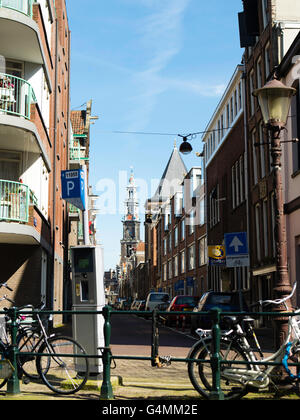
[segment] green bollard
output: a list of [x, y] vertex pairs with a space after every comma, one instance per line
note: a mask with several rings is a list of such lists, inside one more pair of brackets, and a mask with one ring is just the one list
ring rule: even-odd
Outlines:
[[17, 348], [17, 333], [18, 329], [17, 320], [17, 308], [13, 307], [8, 310], [8, 315], [11, 320], [12, 336], [12, 342], [11, 349], [9, 353], [9, 359], [14, 369], [12, 376], [8, 379], [7, 386], [7, 393], [12, 394], [20, 394], [20, 388], [18, 375], [17, 356], [18, 349]]
[[213, 322], [212, 335], [212, 347], [213, 345], [211, 360], [211, 364], [213, 383], [212, 390], [209, 397], [210, 400], [224, 400], [224, 394], [222, 390], [220, 385], [221, 373], [221, 368], [220, 345], [221, 334], [220, 325], [220, 315], [221, 311], [218, 307], [211, 310]]
[[105, 346], [103, 350], [103, 355], [102, 359], [103, 363], [103, 379], [101, 388], [100, 399], [104, 399], [108, 400], [114, 398], [113, 391], [111, 383], [111, 373], [110, 375], [111, 357], [110, 343], [111, 335], [111, 325], [110, 321], [111, 317], [111, 309], [108, 305], [103, 308], [103, 314], [105, 322], [104, 323], [104, 336]]

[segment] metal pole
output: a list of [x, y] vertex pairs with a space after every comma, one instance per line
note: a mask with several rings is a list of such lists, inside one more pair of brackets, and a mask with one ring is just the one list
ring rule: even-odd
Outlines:
[[18, 374], [17, 353], [18, 352], [17, 345], [17, 333], [18, 329], [17, 320], [17, 307], [13, 307], [8, 310], [8, 315], [11, 320], [12, 336], [12, 340], [11, 349], [9, 355], [10, 362], [12, 363], [14, 370], [12, 376], [8, 379], [7, 386], [7, 393], [14, 394], [19, 394], [20, 390]]
[[209, 399], [212, 400], [224, 400], [224, 394], [222, 390], [220, 385], [221, 375], [221, 368], [220, 345], [221, 334], [220, 325], [220, 315], [221, 311], [218, 307], [211, 310], [213, 323], [212, 334], [212, 347], [211, 364], [213, 384], [212, 385], [212, 391], [210, 392]]
[[[275, 231], [276, 253], [276, 264], [277, 268], [274, 291], [277, 298], [281, 299], [291, 293], [291, 287], [288, 272], [287, 247], [286, 222], [284, 212], [284, 204], [282, 188], [281, 156], [282, 154], [280, 136], [282, 128], [280, 127], [269, 125], [269, 130], [271, 134], [271, 149], [272, 163], [274, 174], [275, 208], [276, 208]], [[288, 328], [288, 319], [284, 317], [274, 318], [275, 322], [275, 334], [276, 348], [279, 348], [284, 343], [287, 336]], [[284, 305], [276, 305], [273, 309], [273, 311], [284, 312], [286, 309]], [[287, 310], [291, 311], [291, 304], [289, 300], [287, 303], [289, 309]]]
[[110, 370], [111, 362], [111, 352], [110, 348], [111, 330], [111, 310], [109, 306], [105, 306], [103, 309], [103, 314], [105, 322], [104, 323], [104, 336], [105, 346], [103, 350], [103, 382], [102, 382], [100, 398], [103, 399], [113, 399], [114, 397], [111, 382], [111, 374]]
[[89, 235], [89, 216], [88, 211], [89, 213], [88, 192], [88, 186], [87, 169], [86, 165], [83, 165], [84, 176], [85, 192], [85, 209], [82, 213], [83, 217], [83, 228], [84, 242], [85, 246], [90, 244]]

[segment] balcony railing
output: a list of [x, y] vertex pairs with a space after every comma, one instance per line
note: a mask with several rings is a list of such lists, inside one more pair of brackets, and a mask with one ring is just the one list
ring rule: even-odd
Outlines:
[[11, 9], [15, 11], [17, 11], [26, 15], [32, 18], [32, 7], [36, 0], [0, 0], [0, 7]]
[[90, 158], [86, 157], [86, 147], [78, 146], [79, 147], [74, 146], [76, 147], [70, 147], [70, 160], [80, 161], [83, 160], [83, 161], [90, 160], [88, 159]]
[[33, 89], [30, 84], [26, 81], [18, 77], [14, 76], [8, 74], [0, 73], [0, 114], [17, 115], [25, 118], [30, 120], [30, 107], [31, 103], [36, 102], [36, 98]]
[[0, 180], [0, 220], [14, 221], [23, 222], [27, 223], [29, 218], [29, 212], [30, 196], [31, 192], [28, 186], [21, 183], [10, 181]]

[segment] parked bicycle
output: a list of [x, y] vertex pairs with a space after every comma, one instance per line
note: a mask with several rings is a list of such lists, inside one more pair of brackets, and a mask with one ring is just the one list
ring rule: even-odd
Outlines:
[[[300, 359], [300, 308], [293, 312], [297, 315], [288, 316], [288, 331], [286, 342], [273, 354], [268, 357], [264, 357], [252, 327], [252, 323], [253, 319], [246, 316], [240, 320], [235, 317], [225, 317], [231, 324], [230, 329], [222, 332], [220, 343], [220, 358], [226, 363], [221, 363], [221, 377], [220, 386], [226, 400], [243, 398], [250, 390], [265, 390], [272, 384], [276, 388], [274, 372], [278, 365], [264, 365], [263, 363], [277, 362], [283, 363], [290, 376], [290, 380], [295, 382], [299, 380], [300, 375], [291, 373], [286, 359], [290, 358], [290, 362], [298, 363]], [[188, 356], [189, 359], [197, 359], [200, 361], [188, 361], [188, 371], [189, 377], [194, 387], [204, 398], [209, 399], [213, 386], [213, 377], [210, 362], [213, 346], [212, 332], [198, 329], [197, 332], [201, 339], [193, 346]], [[291, 298], [295, 291], [296, 287], [295, 283], [291, 294], [283, 299], [260, 301], [259, 304], [264, 305], [272, 304], [277, 305], [284, 304], [287, 310], [286, 301]], [[256, 344], [254, 348], [249, 344], [252, 338]], [[263, 364], [251, 364], [251, 362], [260, 362]], [[244, 364], [241, 362], [249, 362]]]
[[[18, 378], [24, 377], [26, 384], [27, 380], [40, 378], [45, 385], [54, 392], [61, 394], [71, 394], [80, 390], [85, 384], [89, 375], [89, 361], [85, 351], [81, 345], [72, 338], [53, 334], [49, 336], [43, 323], [43, 314], [41, 310], [38, 311], [29, 305], [18, 309], [18, 329], [16, 341], [18, 348], [17, 360]], [[7, 309], [5, 309], [5, 332], [2, 324], [0, 343], [0, 356], [2, 360], [8, 360], [12, 346], [10, 320], [9, 314]], [[9, 377], [0, 379], [0, 389], [8, 382]], [[13, 303], [7, 296], [3, 296], [0, 300], [7, 300]], [[0, 287], [4, 286], [11, 290], [6, 284], [2, 284]]]

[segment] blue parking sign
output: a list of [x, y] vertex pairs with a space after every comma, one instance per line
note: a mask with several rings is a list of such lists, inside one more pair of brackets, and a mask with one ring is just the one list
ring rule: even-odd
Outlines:
[[85, 210], [85, 185], [84, 172], [81, 168], [76, 170], [67, 170], [61, 171], [62, 194], [62, 198], [75, 206], [81, 210]]

